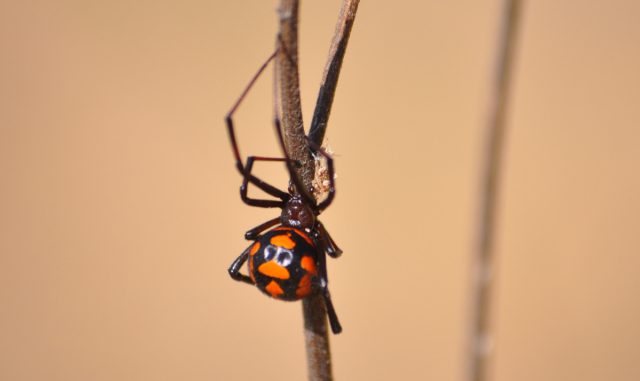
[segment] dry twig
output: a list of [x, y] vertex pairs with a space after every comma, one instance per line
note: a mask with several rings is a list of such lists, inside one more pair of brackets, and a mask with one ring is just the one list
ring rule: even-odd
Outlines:
[[[299, 161], [302, 165], [298, 174], [307, 189], [298, 191], [307, 191], [311, 189], [315, 170], [315, 163], [311, 156], [304, 131], [300, 99], [298, 66], [297, 33], [299, 0], [282, 0], [279, 9], [280, 28], [277, 44], [281, 44], [282, 48], [277, 57], [277, 74], [281, 105], [282, 121], [286, 148], [291, 158]], [[343, 58], [359, 0], [344, 0], [317, 102], [311, 129], [312, 139], [316, 144], [321, 145], [330, 111]], [[326, 311], [322, 297], [318, 295], [303, 300], [304, 328], [308, 362], [308, 375], [310, 380], [320, 380], [324, 381], [332, 379], [331, 360], [327, 330]]]
[[331, 46], [327, 63], [324, 72], [309, 134], [310, 139], [318, 145], [322, 144], [339, 76], [342, 63], [351, 31], [355, 18], [359, 2], [359, 0], [344, 0], [339, 15], [333, 40]]

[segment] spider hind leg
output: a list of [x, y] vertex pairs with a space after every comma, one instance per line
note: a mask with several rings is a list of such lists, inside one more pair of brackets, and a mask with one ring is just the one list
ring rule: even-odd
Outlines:
[[249, 256], [249, 247], [237, 258], [234, 260], [228, 270], [230, 276], [235, 280], [243, 282], [251, 285], [255, 284], [253, 280], [248, 276], [240, 273], [240, 269], [247, 260]]

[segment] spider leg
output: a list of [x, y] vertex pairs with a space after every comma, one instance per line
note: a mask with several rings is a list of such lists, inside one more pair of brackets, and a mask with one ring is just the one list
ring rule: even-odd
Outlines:
[[273, 226], [277, 225], [280, 221], [280, 217], [275, 217], [277, 218], [272, 219], [261, 224], [251, 229], [245, 233], [245, 239], [248, 240], [252, 241], [257, 239], [260, 234], [260, 233]]
[[318, 258], [319, 266], [320, 288], [321, 296], [323, 297], [329, 321], [333, 334], [339, 334], [342, 330], [342, 328], [334, 308], [332, 302], [330, 294], [328, 287], [328, 278], [326, 264], [326, 259], [325, 250], [323, 249]]
[[[314, 189], [305, 189], [304, 185], [297, 173], [294, 169], [291, 162], [287, 162], [287, 166], [289, 173], [291, 182], [306, 204], [316, 207], [317, 202], [312, 195]], [[276, 130], [280, 145], [286, 158], [290, 159], [288, 152], [285, 145], [279, 113], [278, 101], [277, 69], [274, 78], [274, 125]], [[294, 61], [282, 40], [282, 36], [278, 34], [279, 44], [279, 48], [276, 53], [281, 51], [289, 62], [295, 65]]]
[[327, 197], [321, 202], [317, 206], [318, 211], [322, 211], [328, 207], [332, 202], [335, 196], [336, 191], [335, 182], [335, 173], [333, 160], [332, 156], [328, 153], [320, 146], [314, 143], [311, 139], [307, 138], [309, 144], [316, 152], [325, 157], [327, 164], [327, 168], [329, 180], [329, 189]]
[[317, 230], [319, 238], [323, 241], [326, 248], [326, 252], [329, 256], [333, 258], [337, 258], [341, 256], [343, 252], [337, 245], [328, 232], [324, 226], [320, 221], [317, 221]]
[[290, 197], [288, 193], [282, 192], [286, 197], [280, 201], [272, 200], [253, 199], [248, 196], [248, 183], [256, 184], [251, 181], [252, 177], [251, 173], [255, 161], [279, 161], [283, 162], [291, 159], [283, 158], [262, 157], [256, 156], [248, 156], [243, 181], [240, 189], [240, 193], [242, 201], [251, 206], [268, 208], [273, 207], [283, 208], [286, 202]]
[[248, 284], [254, 285], [253, 280], [248, 276], [240, 273], [240, 270], [243, 264], [245, 263], [249, 256], [249, 252], [250, 248], [247, 248], [241, 255], [234, 260], [228, 270], [231, 277], [235, 280], [244, 282]]
[[305, 189], [303, 184], [293, 166], [294, 160], [291, 160], [285, 146], [282, 128], [281, 123], [279, 118], [276, 113], [276, 116], [274, 120], [274, 124], [276, 129], [279, 141], [285, 157], [288, 161], [287, 162], [287, 167], [291, 180], [299, 194], [300, 194], [304, 201], [306, 203], [315, 207], [317, 204], [316, 200], [310, 196], [308, 190]]
[[[233, 152], [236, 162], [236, 167], [240, 173], [244, 176], [246, 171], [245, 166], [243, 165], [235, 133], [235, 129], [233, 119], [233, 115], [252, 87], [261, 74], [263, 73], [267, 66], [275, 57], [278, 51], [277, 49], [262, 65], [257, 72], [252, 78], [238, 99], [227, 114], [225, 120]], [[286, 192], [282, 191], [258, 178], [250, 174], [248, 180], [253, 184], [268, 194], [278, 198], [283, 201], [288, 200], [289, 196]], [[256, 207], [260, 205], [252, 205]]]
[[340, 323], [332, 303], [329, 293], [328, 289], [323, 290], [323, 296], [327, 313], [332, 331], [334, 334], [338, 334], [342, 332], [342, 327]]

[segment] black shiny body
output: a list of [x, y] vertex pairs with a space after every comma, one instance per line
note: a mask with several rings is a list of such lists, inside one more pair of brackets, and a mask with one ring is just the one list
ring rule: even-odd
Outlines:
[[[296, 301], [308, 296], [320, 288], [321, 282], [317, 272], [317, 249], [305, 234], [300, 230], [281, 227], [272, 230], [260, 236], [250, 248], [250, 254], [247, 262], [249, 275], [259, 289], [268, 296], [281, 300], [290, 301]], [[280, 274], [271, 274], [260, 269], [269, 265], [279, 270]], [[278, 241], [284, 239], [293, 243], [293, 248], [289, 245], [278, 245]], [[257, 249], [252, 255], [252, 249], [255, 244]]]
[[[270, 61], [275, 57], [277, 51], [261, 67], [225, 118], [237, 169], [243, 177], [240, 193], [242, 201], [250, 206], [282, 209], [280, 216], [265, 222], [246, 232], [245, 238], [254, 242], [230, 265], [229, 274], [233, 279], [257, 286], [264, 293], [277, 299], [286, 300], [297, 300], [318, 293], [323, 297], [332, 331], [338, 334], [342, 329], [333, 306], [328, 287], [328, 279], [326, 265], [326, 255], [336, 258], [342, 255], [341, 251], [317, 217], [331, 204], [335, 195], [335, 176], [332, 157], [321, 148], [308, 141], [315, 152], [323, 156], [326, 161], [329, 183], [328, 194], [323, 201], [317, 202], [304, 188], [295, 170], [296, 162], [290, 158], [286, 150], [279, 118], [275, 118], [274, 125], [284, 157], [271, 157], [249, 156], [243, 164], [236, 138], [232, 116], [251, 87]], [[284, 162], [289, 173], [290, 183], [288, 193], [271, 185], [252, 174], [253, 163], [257, 161]], [[272, 199], [256, 199], [248, 196], [248, 187], [250, 183], [272, 197]], [[249, 275], [245, 275], [240, 272], [242, 265], [248, 261]]]

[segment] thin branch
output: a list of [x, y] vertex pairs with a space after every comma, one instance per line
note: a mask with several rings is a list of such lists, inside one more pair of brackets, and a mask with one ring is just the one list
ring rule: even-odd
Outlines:
[[[283, 45], [277, 60], [278, 77], [280, 88], [282, 108], [282, 121], [286, 148], [292, 158], [301, 162], [302, 166], [299, 173], [306, 188], [311, 189], [315, 168], [315, 164], [310, 155], [304, 130], [300, 102], [297, 43], [298, 8], [300, 3], [296, 0], [282, 0], [279, 10], [280, 22], [280, 41], [276, 42]], [[314, 295], [303, 300], [304, 327], [309, 380], [327, 381], [332, 379], [332, 373], [330, 349], [327, 329], [326, 312], [323, 300], [319, 295]]]
[[307, 356], [308, 378], [311, 381], [328, 381], [333, 380], [330, 347], [327, 327], [326, 310], [322, 297], [318, 294], [306, 298], [302, 301], [303, 309], [304, 328]]
[[276, 59], [276, 67], [281, 99], [282, 124], [286, 149], [292, 159], [299, 161], [302, 165], [299, 174], [306, 189], [298, 192], [310, 191], [315, 170], [313, 160], [310, 154], [303, 125], [300, 95], [298, 63], [298, 18], [299, 0], [282, 0], [278, 10], [280, 22], [279, 39], [275, 44], [282, 44]]
[[[315, 163], [311, 156], [304, 129], [301, 108], [299, 84], [297, 39], [299, 0], [281, 0], [279, 10], [280, 26], [278, 43], [282, 48], [276, 58], [277, 81], [279, 85], [283, 128], [286, 149], [292, 159], [297, 160], [302, 164], [298, 174], [307, 189], [297, 191], [311, 191], [315, 170]], [[339, 71], [357, 8], [358, 0], [344, 0], [330, 54], [314, 115], [312, 130], [320, 132], [313, 140], [316, 144], [321, 145], [332, 103], [338, 78]], [[303, 299], [304, 330], [307, 351], [308, 373], [309, 381], [332, 381], [332, 369], [325, 304], [320, 294]], [[323, 126], [319, 130], [313, 126]]]
[[509, 88], [512, 75], [514, 54], [520, 17], [521, 0], [505, 0], [502, 18], [502, 28], [499, 36], [495, 76], [489, 99], [485, 146], [480, 195], [480, 213], [478, 227], [477, 246], [474, 251], [472, 317], [469, 356], [469, 365], [467, 379], [471, 381], [484, 381], [488, 379], [488, 365], [491, 352], [492, 333], [491, 328], [492, 291], [494, 271], [495, 255], [494, 242], [503, 150], [506, 132], [505, 122], [509, 95]]
[[312, 141], [321, 147], [323, 141], [334, 97], [342, 63], [358, 7], [359, 0], [344, 0], [340, 11], [333, 40], [330, 48], [329, 57], [324, 72], [310, 129], [309, 136]]

